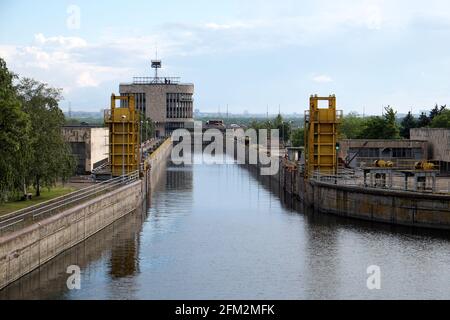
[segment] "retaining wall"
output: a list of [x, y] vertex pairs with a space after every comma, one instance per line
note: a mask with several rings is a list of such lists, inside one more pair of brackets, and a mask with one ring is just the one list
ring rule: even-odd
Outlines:
[[0, 237], [0, 289], [44, 264], [66, 250], [85, 240], [127, 214], [141, 208], [142, 201], [150, 191], [152, 186], [156, 183], [164, 170], [168, 158], [172, 149], [172, 142], [168, 138], [148, 159], [149, 169], [142, 180], [134, 182], [53, 216], [16, 232]]
[[136, 181], [109, 193], [96, 198], [65, 211], [19, 231], [6, 235], [0, 239], [0, 289], [42, 265], [66, 250], [83, 241], [120, 218], [137, 209], [142, 202], [143, 197], [141, 181]]
[[279, 181], [281, 187], [288, 193], [297, 197], [317, 212], [329, 213], [342, 216], [394, 224], [439, 229], [450, 229], [450, 195], [440, 194], [430, 194], [415, 192], [390, 190], [341, 185], [305, 180], [300, 172], [289, 170], [281, 160]]

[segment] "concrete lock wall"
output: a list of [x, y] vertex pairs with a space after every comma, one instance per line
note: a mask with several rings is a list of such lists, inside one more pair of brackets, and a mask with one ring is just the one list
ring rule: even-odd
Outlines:
[[149, 183], [151, 187], [158, 181], [166, 166], [167, 161], [170, 157], [172, 149], [172, 142], [170, 138], [168, 138], [162, 143], [160, 147], [151, 154], [148, 159], [149, 171]]
[[150, 169], [142, 180], [134, 182], [53, 216], [14, 233], [0, 237], [0, 289], [4, 287], [39, 267], [68, 249], [85, 240], [124, 216], [140, 208], [143, 201], [153, 185], [157, 183], [163, 172], [172, 148], [171, 140], [167, 139], [148, 159]]
[[0, 238], [0, 289], [42, 265], [66, 250], [83, 241], [120, 218], [137, 209], [143, 201], [142, 181], [137, 181], [101, 196], [16, 232]]
[[346, 186], [339, 186], [314, 182], [307, 182], [307, 196], [308, 200], [313, 206], [315, 211], [328, 213], [367, 220], [383, 222], [394, 224], [442, 229], [450, 229], [450, 197], [443, 195], [433, 195], [419, 194], [410, 192], [377, 190]]
[[153, 187], [162, 176], [166, 169], [167, 163], [170, 158], [171, 153], [173, 146], [172, 142], [170, 138], [168, 138], [149, 156], [145, 159], [147, 169], [144, 173], [143, 180], [143, 189], [146, 194], [150, 193]]
[[280, 163], [280, 186], [288, 193], [296, 196], [308, 206], [313, 207], [315, 212], [327, 213], [366, 220], [402, 225], [441, 229], [450, 229], [450, 195], [426, 194], [413, 192], [363, 188], [354, 186], [337, 185], [313, 181], [305, 181], [300, 171], [292, 171]]

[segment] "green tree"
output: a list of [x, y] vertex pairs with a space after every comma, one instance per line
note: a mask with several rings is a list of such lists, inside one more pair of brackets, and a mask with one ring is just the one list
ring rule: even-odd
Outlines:
[[30, 126], [30, 118], [22, 111], [20, 102], [17, 97], [13, 82], [15, 75], [8, 70], [5, 61], [0, 58], [0, 202], [6, 201], [9, 195], [22, 188], [27, 172], [27, 164], [26, 164], [28, 145], [28, 141]]
[[435, 128], [450, 128], [450, 110], [443, 110], [439, 115], [435, 116], [433, 120], [431, 122], [430, 127]]
[[430, 119], [425, 112], [422, 112], [418, 119], [417, 127], [420, 128], [428, 127], [430, 125], [431, 121]]
[[364, 139], [400, 139], [400, 131], [399, 126], [397, 122], [396, 116], [396, 112], [389, 106], [385, 108], [385, 112], [382, 117], [378, 116], [373, 116], [366, 119], [366, 122], [364, 127], [359, 138]]
[[299, 129], [294, 129], [291, 134], [291, 138], [292, 146], [295, 147], [299, 147], [304, 146], [304, 133], [305, 133], [303, 128], [297, 128]]
[[391, 107], [389, 106], [385, 108], [385, 112], [383, 116], [383, 121], [384, 119], [385, 125], [384, 129], [382, 132], [382, 139], [399, 139], [400, 137], [400, 130], [399, 126], [397, 122], [396, 116], [397, 112]]
[[411, 112], [408, 112], [407, 116], [404, 117], [401, 123], [401, 129], [400, 134], [403, 138], [410, 139], [410, 129], [415, 128], [418, 126], [418, 123], [414, 116], [413, 116]]
[[17, 86], [17, 90], [25, 112], [30, 116], [32, 133], [29, 140], [31, 145], [31, 149], [29, 178], [34, 186], [36, 191], [36, 196], [40, 196], [40, 187], [52, 187], [60, 177], [64, 182], [73, 174], [75, 166], [75, 162], [71, 153], [70, 146], [64, 142], [61, 132], [61, 128], [65, 122], [64, 114], [58, 106], [59, 102], [62, 98], [60, 89], [51, 88], [44, 84], [32, 79], [27, 78], [23, 78]]
[[446, 109], [446, 105], [442, 106], [439, 107], [437, 103], [434, 108], [430, 111], [430, 113], [429, 117], [430, 121], [433, 121], [434, 118], [438, 116]]
[[146, 138], [149, 139], [153, 138], [155, 135], [155, 127], [154, 123], [151, 118], [146, 117], [144, 113], [142, 111], [140, 114], [140, 118], [142, 122], [142, 132], [143, 138], [142, 136], [142, 141], [145, 141]]
[[273, 126], [268, 129], [278, 129], [281, 141], [284, 143], [288, 142], [291, 134], [291, 126], [289, 122], [284, 121], [283, 117], [279, 113], [276, 118], [275, 118], [273, 122]]
[[385, 122], [383, 118], [378, 116], [372, 116], [367, 118], [366, 117], [366, 122], [364, 128], [361, 133], [361, 135], [357, 138], [366, 139], [383, 139], [384, 137], [383, 131], [385, 126]]
[[342, 138], [349, 139], [356, 139], [361, 137], [362, 133], [366, 126], [367, 121], [366, 119], [361, 117], [355, 112], [351, 112], [343, 118], [342, 124], [340, 125], [339, 129], [342, 136]]

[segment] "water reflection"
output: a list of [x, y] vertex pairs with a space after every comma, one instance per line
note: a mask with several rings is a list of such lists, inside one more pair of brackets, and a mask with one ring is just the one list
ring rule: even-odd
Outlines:
[[[295, 199], [283, 193], [277, 182], [269, 178], [257, 176], [255, 168], [235, 165], [202, 165], [180, 166], [169, 165], [166, 170], [160, 172], [160, 182], [153, 187], [150, 206], [146, 214], [136, 213], [118, 221], [111, 226], [0, 292], [0, 298], [97, 299], [311, 299], [450, 298], [450, 238], [448, 233], [392, 226], [343, 218], [311, 212]], [[65, 284], [67, 277], [65, 270], [69, 264], [79, 264], [82, 269], [82, 290], [68, 291]], [[382, 290], [372, 292], [366, 288], [367, 270], [368, 265], [380, 265], [382, 272]]]
[[117, 221], [100, 232], [94, 235], [82, 243], [66, 251], [40, 268], [27, 275], [0, 291], [0, 299], [58, 299], [71, 298], [74, 291], [68, 291], [66, 283], [69, 274], [65, 273], [69, 265], [79, 265], [82, 271], [82, 290], [90, 291], [89, 295], [85, 295], [81, 298], [93, 299], [110, 297], [107, 292], [98, 292], [90, 283], [93, 277], [97, 277], [99, 273], [103, 273], [112, 279], [132, 276], [139, 272], [139, 236], [145, 216], [145, 211], [139, 210]]

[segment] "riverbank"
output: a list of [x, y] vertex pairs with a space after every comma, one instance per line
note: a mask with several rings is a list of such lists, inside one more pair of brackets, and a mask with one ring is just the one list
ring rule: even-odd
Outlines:
[[404, 226], [450, 230], [450, 195], [385, 189], [360, 186], [349, 186], [336, 183], [320, 181], [313, 179], [305, 179], [300, 168], [281, 158], [279, 181], [282, 188], [299, 199], [316, 212], [332, 214], [340, 216]]
[[[273, 181], [279, 184], [280, 188], [297, 199], [316, 212], [395, 225], [446, 230], [450, 230], [450, 194], [436, 194], [420, 192], [371, 188], [360, 186], [350, 186], [304, 178], [304, 174], [298, 162], [292, 162], [285, 159], [281, 151], [271, 155], [273, 161], [279, 161], [279, 169], [278, 173], [269, 177]], [[246, 161], [248, 164], [249, 147], [246, 146]], [[267, 150], [260, 150], [259, 155], [267, 155]], [[258, 161], [257, 168], [261, 167]]]
[[37, 198], [33, 193], [32, 199], [25, 201], [20, 201], [20, 200], [8, 202], [0, 205], [0, 216], [6, 214], [22, 209], [39, 204], [46, 201], [65, 195], [76, 190], [76, 188], [68, 186], [55, 187], [50, 189], [44, 188], [41, 189], [41, 195]]
[[150, 165], [142, 179], [138, 179], [137, 172], [135, 180], [125, 181], [119, 188], [96, 197], [50, 216], [40, 221], [13, 232], [0, 237], [0, 289], [47, 263], [65, 251], [84, 241], [121, 218], [136, 210], [140, 210], [149, 190], [157, 180], [157, 173], [164, 170], [159, 167], [165, 165], [172, 143], [165, 141], [153, 154], [150, 158]]

